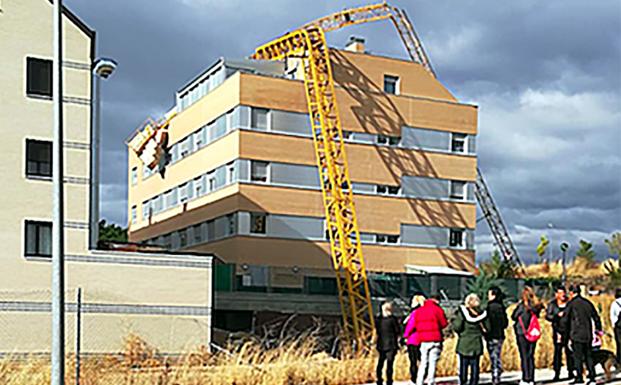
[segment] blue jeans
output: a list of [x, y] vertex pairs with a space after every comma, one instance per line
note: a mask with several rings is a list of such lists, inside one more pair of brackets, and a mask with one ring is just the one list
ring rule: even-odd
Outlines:
[[492, 339], [487, 341], [487, 348], [490, 358], [492, 373], [492, 382], [499, 382], [503, 371], [501, 358], [502, 346], [504, 342], [504, 339]]
[[459, 354], [459, 377], [460, 385], [478, 385], [479, 381], [479, 364], [480, 356], [466, 356]]

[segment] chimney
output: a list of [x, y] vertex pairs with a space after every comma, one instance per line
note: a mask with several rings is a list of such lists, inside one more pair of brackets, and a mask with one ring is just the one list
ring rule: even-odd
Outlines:
[[357, 36], [350, 36], [349, 40], [345, 47], [345, 50], [353, 52], [364, 53], [365, 53], [365, 39], [361, 37]]

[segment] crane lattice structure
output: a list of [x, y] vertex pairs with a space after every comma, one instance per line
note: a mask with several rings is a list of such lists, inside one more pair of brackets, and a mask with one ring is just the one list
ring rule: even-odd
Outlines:
[[514, 261], [521, 265], [523, 265], [507, 229], [500, 213], [493, 199], [490, 191], [479, 168], [477, 166], [477, 177], [475, 187], [475, 195], [484, 216], [487, 222], [497, 244], [500, 249], [503, 258], [507, 261]]

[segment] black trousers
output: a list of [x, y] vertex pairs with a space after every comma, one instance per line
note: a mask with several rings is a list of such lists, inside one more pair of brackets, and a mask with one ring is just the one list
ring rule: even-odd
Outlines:
[[[478, 385], [479, 381], [479, 364], [480, 356], [466, 356], [459, 354], [459, 379], [461, 385]], [[469, 372], [470, 370], [470, 376], [468, 372]]]
[[591, 343], [576, 342], [572, 341], [572, 345], [574, 353], [574, 357], [576, 368], [576, 375], [577, 379], [583, 379], [583, 367], [586, 363], [589, 379], [594, 380], [596, 375], [594, 363], [592, 355], [592, 348]]
[[410, 375], [412, 383], [416, 383], [417, 376], [418, 370], [418, 363], [421, 359], [420, 350], [420, 346], [411, 345], [407, 345], [407, 349], [410, 366], [409, 371], [410, 369]]
[[379, 385], [383, 384], [383, 378], [382, 374], [385, 363], [386, 365], [386, 385], [393, 385], [393, 370], [394, 362], [396, 354], [396, 350], [392, 350], [384, 351], [380, 350], [376, 371], [377, 384]]
[[535, 364], [534, 357], [536, 342], [530, 342], [522, 335], [518, 334], [517, 339], [518, 349], [520, 357], [522, 374], [522, 381], [527, 382], [534, 382]]
[[616, 355], [617, 361], [621, 366], [621, 327], [616, 327], [615, 326], [614, 331], [616, 346]]
[[556, 375], [560, 376], [562, 365], [562, 361], [563, 351], [565, 354], [567, 365], [567, 369], [569, 373], [569, 378], [573, 377], [574, 368], [575, 368], [573, 357], [573, 355], [569, 348], [568, 339], [563, 337], [560, 342], [554, 341], [554, 347], [553, 368]]

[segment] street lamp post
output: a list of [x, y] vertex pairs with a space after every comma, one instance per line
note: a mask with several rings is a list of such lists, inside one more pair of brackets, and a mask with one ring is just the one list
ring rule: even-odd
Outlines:
[[566, 271], [566, 253], [570, 245], [566, 242], [562, 242], [560, 246], [560, 248], [562, 252], [562, 279], [563, 285], [566, 281], [567, 274]]
[[63, 103], [62, 54], [63, 50], [62, 31], [62, 0], [55, 0], [53, 6], [53, 55], [52, 74], [53, 104], [53, 128], [52, 173], [53, 190], [52, 203], [52, 276], [51, 289], [52, 299], [51, 303], [52, 313], [51, 375], [51, 385], [64, 385], [64, 351], [65, 329], [64, 324], [65, 317], [64, 280], [64, 202], [63, 169]]
[[114, 60], [106, 58], [99, 58], [94, 62], [93, 71], [95, 90], [94, 119], [93, 129], [91, 131], [91, 191], [90, 210], [91, 208], [90, 238], [89, 243], [90, 249], [96, 249], [98, 240], [99, 204], [100, 164], [101, 123], [101, 79], [107, 79], [115, 71], [117, 64]]

